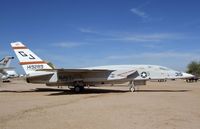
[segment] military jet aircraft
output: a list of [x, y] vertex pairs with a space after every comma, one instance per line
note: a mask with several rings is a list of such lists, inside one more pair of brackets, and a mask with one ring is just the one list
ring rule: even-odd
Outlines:
[[9, 81], [9, 73], [8, 75], [7, 70], [13, 70], [13, 68], [9, 67], [10, 65], [11, 60], [15, 58], [14, 57], [8, 56], [4, 57], [1, 61], [0, 59], [0, 79], [3, 81]]
[[18, 58], [20, 63], [25, 71], [26, 75], [27, 73], [26, 79], [28, 83], [42, 83], [48, 86], [67, 86], [72, 89], [76, 92], [81, 92], [85, 86], [94, 86], [100, 84], [116, 84], [120, 83], [129, 82], [129, 88], [131, 92], [135, 91], [135, 85], [143, 83], [144, 85], [147, 80], [174, 79], [192, 77], [193, 75], [181, 72], [164, 67], [155, 65], [113, 65], [93, 67], [86, 68], [70, 69], [58, 69], [50, 67], [47, 63], [40, 58], [34, 53], [26, 47], [23, 43], [19, 42], [12, 42], [11, 45], [15, 53]]

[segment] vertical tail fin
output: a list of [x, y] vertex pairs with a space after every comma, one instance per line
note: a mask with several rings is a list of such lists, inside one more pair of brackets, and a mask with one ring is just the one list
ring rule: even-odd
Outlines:
[[19, 59], [20, 65], [22, 65], [23, 68], [26, 74], [28, 74], [34, 72], [38, 69], [53, 69], [47, 64], [48, 63], [44, 61], [40, 58], [34, 53], [26, 47], [23, 43], [19, 42], [14, 42], [12, 43], [11, 44], [11, 45], [18, 59]]
[[11, 59], [15, 59], [13, 58], [15, 57], [8, 56], [4, 57], [1, 61], [0, 59], [0, 66], [9, 67], [11, 60]]

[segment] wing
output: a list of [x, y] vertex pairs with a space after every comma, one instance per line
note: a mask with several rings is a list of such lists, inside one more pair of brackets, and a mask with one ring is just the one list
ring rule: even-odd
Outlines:
[[[59, 85], [66, 84], [71, 84], [75, 81], [82, 81], [86, 83], [87, 84], [98, 84], [96, 83], [102, 84], [111, 82], [115, 81], [117, 84], [117, 81], [127, 81], [132, 80], [138, 75], [136, 70], [118, 70], [100, 69], [39, 69], [41, 70], [37, 70], [35, 73], [39, 72], [38, 75], [32, 75], [28, 76], [28, 81], [31, 82], [38, 83], [43, 82], [48, 83], [49, 86], [51, 84], [49, 83], [56, 84], [61, 84]], [[42, 75], [41, 73], [42, 71]]]
[[85, 73], [92, 72], [90, 73], [104, 72], [112, 72], [116, 70], [99, 69], [39, 69], [35, 71], [42, 71], [51, 72], [66, 73]]
[[114, 70], [98, 69], [38, 69], [40, 70], [36, 70], [36, 72], [28, 74], [29, 82], [39, 83], [40, 82], [47, 82], [64, 83], [70, 83], [79, 80], [86, 82], [99, 82], [106, 81], [109, 76], [113, 71]]
[[36, 71], [54, 72], [58, 73], [56, 74], [63, 76], [61, 75], [65, 76], [69, 76], [82, 79], [85, 78], [83, 79], [90, 78], [97, 78], [105, 80], [105, 79], [108, 80], [117, 80], [129, 78], [129, 79], [132, 78], [136, 78], [134, 77], [138, 76], [138, 72], [135, 70], [129, 70], [131, 69], [125, 70], [116, 70], [100, 69], [41, 69]]

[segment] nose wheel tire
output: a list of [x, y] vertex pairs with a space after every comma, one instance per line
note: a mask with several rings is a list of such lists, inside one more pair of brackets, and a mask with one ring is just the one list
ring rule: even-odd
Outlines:
[[130, 90], [130, 92], [135, 92], [135, 87], [131, 87]]

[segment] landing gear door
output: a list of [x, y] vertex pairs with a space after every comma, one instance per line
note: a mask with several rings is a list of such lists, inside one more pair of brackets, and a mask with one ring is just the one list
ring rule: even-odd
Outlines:
[[54, 83], [58, 81], [58, 79], [57, 72], [54, 72], [54, 73], [50, 79], [49, 81], [50, 83]]

